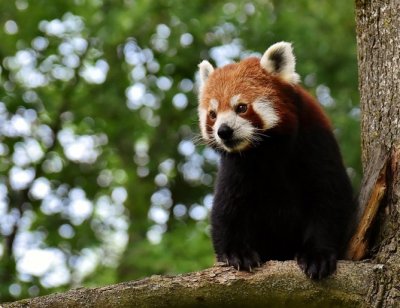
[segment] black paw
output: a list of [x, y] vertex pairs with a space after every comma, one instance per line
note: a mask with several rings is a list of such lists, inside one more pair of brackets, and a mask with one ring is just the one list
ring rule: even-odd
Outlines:
[[312, 251], [302, 252], [298, 254], [296, 258], [299, 266], [302, 270], [309, 278], [317, 280], [325, 278], [334, 273], [336, 269], [337, 259], [336, 253], [331, 251], [323, 250], [321, 251]]
[[261, 265], [261, 261], [259, 255], [255, 251], [249, 250], [245, 250], [247, 251], [241, 251], [237, 253], [229, 253], [223, 254], [217, 258], [219, 262], [223, 262], [228, 266], [232, 266], [238, 270], [242, 270], [251, 272], [254, 268], [262, 266]]

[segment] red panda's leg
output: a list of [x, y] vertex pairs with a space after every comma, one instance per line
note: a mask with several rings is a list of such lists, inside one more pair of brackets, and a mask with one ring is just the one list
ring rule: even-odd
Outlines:
[[321, 279], [326, 277], [335, 272], [338, 255], [338, 249], [332, 246], [328, 246], [329, 241], [328, 236], [324, 237], [323, 234], [327, 231], [325, 227], [313, 225], [306, 232], [306, 237], [304, 240], [303, 246], [297, 254], [296, 259], [299, 266], [308, 277], [312, 279]]
[[220, 213], [221, 210], [216, 203], [211, 214], [211, 232], [214, 249], [217, 257], [217, 261], [222, 262], [239, 270], [243, 270], [250, 271], [255, 268], [261, 266], [261, 260], [259, 254], [250, 247], [249, 242], [249, 237], [240, 219], [238, 219], [234, 213], [226, 214], [228, 213]]
[[333, 135], [330, 131], [322, 129], [302, 136], [303, 148], [312, 149], [305, 153], [300, 153], [300, 159], [307, 173], [304, 174], [302, 188], [304, 192], [303, 208], [307, 213], [303, 236], [302, 247], [297, 255], [297, 261], [299, 265], [308, 276], [313, 279], [321, 279], [330, 275], [336, 270], [337, 259], [340, 258], [347, 241], [355, 208], [353, 200], [351, 184], [344, 168], [338, 146]]

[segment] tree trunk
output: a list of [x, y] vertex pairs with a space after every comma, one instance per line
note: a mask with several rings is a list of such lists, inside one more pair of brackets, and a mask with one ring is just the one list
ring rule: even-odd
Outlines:
[[399, 248], [400, 230], [400, 92], [400, 0], [356, 0], [357, 37], [359, 74], [359, 87], [361, 98], [362, 159], [364, 172], [374, 169], [374, 157], [381, 156], [387, 163], [385, 178], [386, 193], [382, 203], [377, 222], [370, 232], [375, 233], [372, 249], [374, 261], [385, 264], [385, 275], [375, 282], [372, 291], [369, 295], [368, 301], [375, 305], [385, 307], [393, 307], [400, 304], [400, 252]]
[[[195, 273], [168, 277], [156, 276], [139, 281], [92, 289], [76, 289], [64, 293], [30, 299], [3, 305], [5, 307], [73, 307], [77, 306], [94, 307], [139, 307], [220, 306], [323, 307], [400, 307], [400, 108], [400, 0], [356, 0], [357, 35], [359, 70], [359, 86], [361, 97], [362, 158], [365, 179], [360, 196], [361, 210], [366, 210], [363, 219], [364, 224], [358, 229], [366, 236], [373, 234], [369, 255], [372, 259], [368, 262], [357, 262], [341, 261], [336, 275], [321, 282], [314, 282], [303, 275], [294, 261], [282, 262], [269, 262], [254, 273], [242, 273], [230, 268], [216, 267]], [[360, 257], [368, 246], [365, 237], [357, 242], [363, 247], [361, 252], [355, 251]], [[374, 221], [375, 212], [379, 219]]]

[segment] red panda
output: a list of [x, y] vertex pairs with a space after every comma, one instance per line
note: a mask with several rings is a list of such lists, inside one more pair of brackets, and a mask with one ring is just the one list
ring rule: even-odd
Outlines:
[[337, 259], [343, 256], [356, 210], [352, 190], [330, 122], [317, 101], [299, 85], [299, 76], [295, 71], [295, 59], [291, 44], [286, 42], [279, 42], [268, 48], [261, 58], [253, 57], [215, 69], [207, 60], [199, 64], [200, 81], [198, 114], [202, 138], [221, 155], [215, 189], [214, 199], [211, 215], [211, 232], [214, 249], [218, 260], [241, 270], [250, 270], [269, 260], [286, 260], [295, 259], [306, 275], [313, 279], [322, 279], [335, 272]]

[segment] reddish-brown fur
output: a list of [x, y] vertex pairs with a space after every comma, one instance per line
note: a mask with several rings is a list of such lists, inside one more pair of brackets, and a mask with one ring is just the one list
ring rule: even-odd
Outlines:
[[[272, 103], [280, 119], [280, 122], [275, 129], [281, 132], [291, 132], [295, 130], [301, 122], [302, 128], [323, 128], [332, 129], [328, 119], [324, 114], [321, 108], [314, 98], [299, 86], [290, 84], [280, 79], [280, 77], [267, 73], [260, 65], [259, 58], [251, 57], [240, 62], [232, 64], [216, 69], [210, 76], [205, 86], [200, 104], [201, 107], [209, 111], [210, 109], [209, 103], [211, 99], [216, 99], [219, 103], [217, 112], [223, 112], [231, 109], [230, 99], [234, 96], [240, 94], [240, 102], [250, 104], [256, 100], [262, 98], [266, 99]], [[245, 114], [240, 115], [251, 121], [256, 128], [262, 128], [262, 123], [261, 119], [250, 106]], [[208, 117], [207, 122], [208, 132], [211, 133], [214, 121]]]

